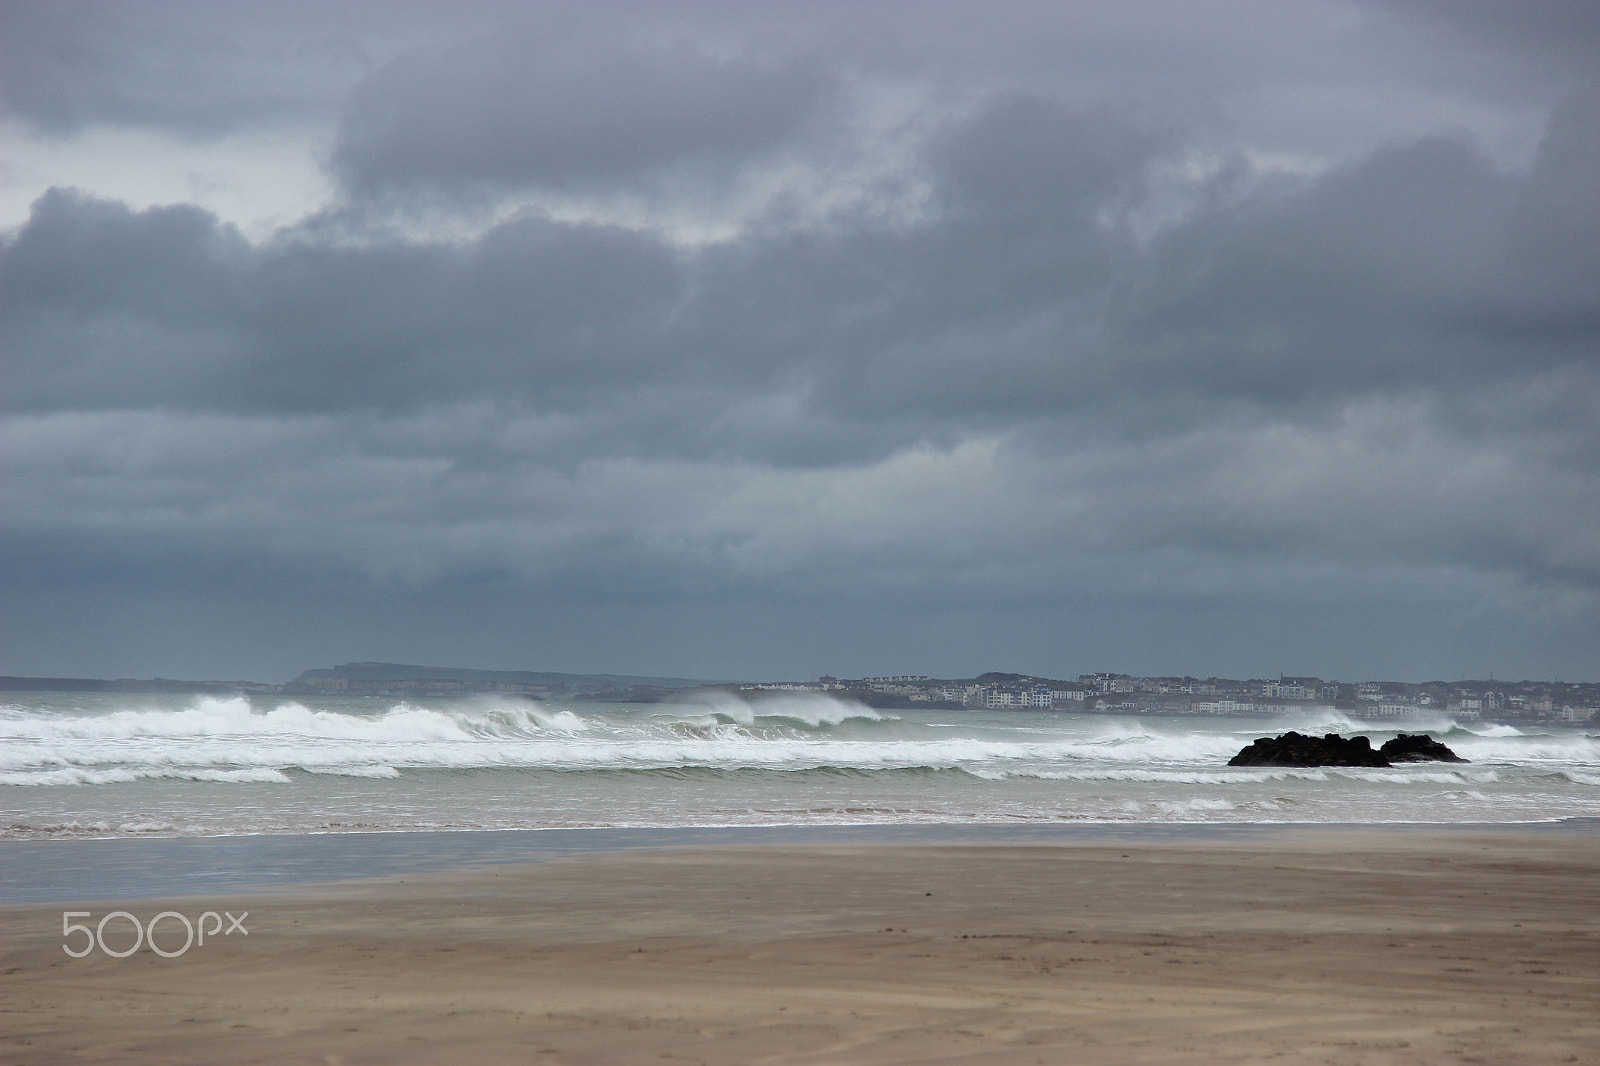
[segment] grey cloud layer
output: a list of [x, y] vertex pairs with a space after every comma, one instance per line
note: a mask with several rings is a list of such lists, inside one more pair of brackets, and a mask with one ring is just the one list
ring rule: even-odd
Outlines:
[[293, 235], [252, 247], [199, 209], [177, 207], [140, 212], [65, 192], [50, 193], [4, 247], [5, 337], [14, 361], [13, 404], [20, 409], [145, 404], [226, 410], [400, 408], [486, 396], [568, 411], [668, 385], [749, 393], [800, 391], [821, 417], [887, 413], [964, 428], [991, 416], [1045, 415], [1178, 390], [1213, 399], [1282, 404], [1424, 386], [1458, 392], [1538, 370], [1595, 369], [1600, 333], [1600, 233], [1581, 193], [1600, 184], [1600, 98], [1589, 93], [1562, 106], [1530, 175], [1501, 175], [1460, 145], [1435, 140], [1385, 151], [1286, 192], [1269, 190], [1204, 211], [1141, 246], [1115, 221], [1174, 138], [1112, 113], [1080, 113], [1032, 98], [1011, 98], [938, 133], [927, 155], [940, 213], [918, 226], [836, 225], [821, 231], [755, 228], [740, 239], [693, 250], [623, 227], [529, 219], [505, 223], [466, 243], [319, 244]]
[[[769, 34], [759, 46], [574, 20], [549, 25], [521, 20], [497, 37], [468, 31], [376, 64], [343, 107], [330, 161], [345, 198], [339, 208], [256, 244], [194, 206], [140, 210], [65, 189], [51, 192], [0, 246], [0, 341], [8, 355], [9, 544], [40, 573], [177, 569], [185, 553], [261, 568], [291, 586], [342, 574], [374, 586], [438, 589], [494, 580], [573, 602], [693, 600], [1022, 609], [1157, 604], [1170, 611], [1413, 608], [1434, 619], [1473, 611], [1576, 649], [1600, 622], [1600, 93], [1580, 86], [1556, 108], [1530, 169], [1517, 170], [1457, 137], [1408, 138], [1299, 173], [1270, 173], [1246, 151], [1223, 152], [1207, 109], [1110, 95], [1073, 103], [1040, 87], [969, 86], [957, 103], [907, 105], [896, 123], [862, 117], [891, 98], [889, 48], [866, 31], [838, 58]], [[775, 187], [731, 237], [692, 242], [626, 221], [632, 203], [740, 195]], [[809, 181], [862, 158], [889, 128], [895, 163], [844, 194], [797, 208]], [[10, 92], [40, 124], [134, 120], [114, 102], [49, 103]], [[474, 223], [443, 239], [378, 224], [398, 205], [464, 212]], [[599, 204], [582, 223], [537, 209], [549, 193]], [[504, 222], [482, 225], [483, 211], [521, 203]], [[168, 115], [196, 129], [224, 118]]]
[[226, 0], [205, 4], [120, 3], [97, 0], [8, 0], [0, 14], [0, 109], [38, 129], [67, 135], [97, 125], [168, 129], [196, 137], [218, 137], [251, 122], [284, 120], [327, 109], [327, 91], [358, 79], [364, 62], [353, 41], [334, 30], [307, 41], [294, 26], [312, 8], [295, 2], [273, 5], [272, 17], [240, 26], [241, 7]]
[[453, 195], [481, 186], [603, 189], [684, 165], [712, 172], [783, 144], [820, 107], [827, 85], [817, 62], [784, 58], [770, 62], [712, 55], [687, 42], [663, 44], [630, 41], [614, 31], [595, 42], [592, 34], [499, 33], [446, 50], [426, 50], [400, 58], [365, 80], [349, 101], [333, 156], [334, 169], [361, 192], [418, 190]]

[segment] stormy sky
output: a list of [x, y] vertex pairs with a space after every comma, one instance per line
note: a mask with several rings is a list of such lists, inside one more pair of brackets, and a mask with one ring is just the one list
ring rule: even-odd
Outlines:
[[350, 659], [748, 679], [995, 670], [1360, 678], [1600, 678], [1600, 6], [1584, 0], [1230, 0], [734, 3], [1, 2], [0, 15], [0, 349], [4, 354], [4, 673], [279, 679]]

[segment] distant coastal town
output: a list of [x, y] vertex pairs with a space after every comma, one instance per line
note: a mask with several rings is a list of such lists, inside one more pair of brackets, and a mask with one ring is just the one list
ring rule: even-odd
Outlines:
[[875, 705], [872, 696], [889, 696], [904, 700], [907, 707], [921, 704], [980, 709], [1031, 709], [1120, 714], [1217, 715], [1274, 715], [1312, 707], [1332, 707], [1355, 718], [1400, 719], [1446, 716], [1459, 719], [1591, 721], [1600, 709], [1600, 683], [1470, 681], [1413, 683], [1389, 681], [1344, 682], [1311, 677], [1237, 679], [1182, 676], [1143, 677], [1113, 673], [1081, 674], [1074, 682], [1005, 673], [987, 673], [970, 680], [948, 681], [919, 676], [875, 677], [849, 680], [824, 676], [816, 682], [739, 686], [744, 691], [817, 691], [857, 697]]
[[307, 670], [290, 682], [208, 681], [0, 677], [0, 691], [177, 692], [282, 695], [446, 697], [498, 694], [543, 700], [566, 699], [647, 703], [722, 693], [755, 700], [812, 692], [877, 708], [1003, 710], [1113, 714], [1270, 716], [1329, 706], [1353, 718], [1398, 721], [1444, 717], [1460, 720], [1591, 722], [1600, 714], [1600, 682], [1514, 681], [1490, 680], [1409, 682], [1371, 680], [1350, 682], [1313, 677], [1235, 678], [1090, 673], [1068, 680], [994, 671], [963, 680], [907, 675], [843, 678], [824, 675], [813, 681], [730, 682], [704, 679], [470, 669], [367, 662]]

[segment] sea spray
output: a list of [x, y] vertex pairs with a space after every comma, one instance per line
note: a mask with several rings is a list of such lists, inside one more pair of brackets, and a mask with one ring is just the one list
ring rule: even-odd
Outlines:
[[316, 832], [387, 829], [804, 824], [873, 822], [1162, 821], [1514, 821], [1600, 815], [1600, 740], [1576, 728], [1448, 722], [1449, 743], [1471, 766], [1407, 766], [1381, 771], [1228, 768], [1226, 760], [1248, 740], [1298, 726], [1369, 735], [1376, 746], [1401, 731], [1397, 723], [1360, 721], [1318, 709], [1273, 719], [1088, 715], [1025, 711], [880, 711], [820, 694], [781, 694], [752, 699], [719, 693], [671, 703], [542, 702], [494, 696], [454, 699], [149, 697], [108, 694], [14, 698], [0, 709], [0, 783], [9, 784], [7, 834], [21, 836], [147, 833]]

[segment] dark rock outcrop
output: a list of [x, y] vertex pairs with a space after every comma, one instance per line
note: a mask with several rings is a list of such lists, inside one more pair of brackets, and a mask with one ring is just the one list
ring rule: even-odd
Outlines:
[[1367, 736], [1345, 738], [1332, 732], [1319, 738], [1292, 731], [1273, 738], [1259, 738], [1239, 752], [1227, 765], [1234, 766], [1273, 766], [1306, 767], [1324, 766], [1387, 767], [1391, 764], [1378, 750], [1373, 749]]
[[1320, 736], [1309, 736], [1289, 730], [1281, 736], [1262, 736], [1226, 762], [1231, 767], [1387, 767], [1389, 761], [1373, 749], [1373, 743], [1364, 736], [1340, 736], [1336, 733]]
[[1456, 755], [1449, 747], [1425, 734], [1411, 735], [1402, 733], [1381, 746], [1380, 753], [1392, 763], [1404, 763], [1430, 761], [1465, 763], [1470, 761]]
[[1229, 766], [1274, 766], [1297, 767], [1337, 766], [1387, 768], [1395, 762], [1437, 761], [1463, 763], [1468, 761], [1457, 756], [1446, 746], [1425, 734], [1415, 735], [1402, 734], [1375, 750], [1366, 736], [1345, 737], [1331, 733], [1318, 738], [1291, 731], [1274, 738], [1258, 738], [1229, 761]]

